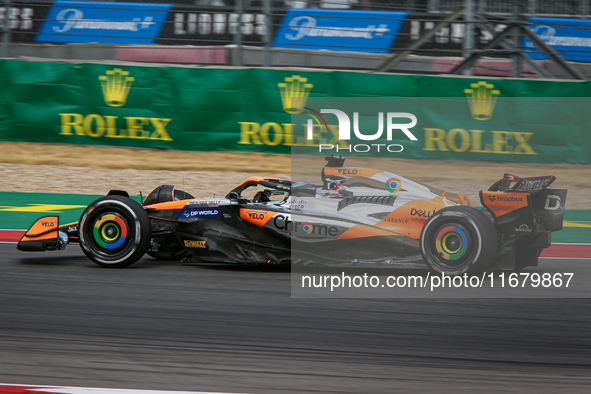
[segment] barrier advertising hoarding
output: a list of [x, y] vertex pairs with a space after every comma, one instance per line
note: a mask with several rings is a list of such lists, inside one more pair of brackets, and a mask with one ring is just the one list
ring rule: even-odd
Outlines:
[[151, 44], [155, 42], [173, 4], [143, 3], [55, 0], [44, 21], [36, 38], [36, 42], [71, 43], [98, 43], [121, 44]]
[[[166, 45], [225, 45], [232, 44], [239, 25], [239, 16], [234, 7], [173, 5], [156, 43]], [[267, 26], [266, 17], [262, 8], [249, 8], [244, 9], [242, 16], [241, 40], [244, 45], [259, 46], [264, 44]], [[282, 9], [274, 8], [271, 17], [272, 23], [272, 35], [281, 19]]]
[[[165, 3], [133, 3], [100, 1], [42, 0], [13, 0], [8, 10], [0, 6], [0, 25], [6, 16], [10, 19], [11, 41], [16, 42], [103, 43], [121, 44], [226, 45], [233, 44], [240, 18], [233, 7], [177, 5]], [[448, 14], [440, 13], [416, 13], [385, 11], [318, 9], [289, 9], [283, 17], [283, 9], [274, 6], [272, 10], [272, 26], [273, 46], [277, 48], [308, 49], [378, 53], [385, 53], [406, 47]], [[583, 19], [540, 17], [529, 17], [531, 29], [568, 61], [591, 62], [591, 22]], [[433, 56], [462, 56], [465, 24], [459, 21], [443, 28], [428, 42], [414, 53]], [[246, 45], [260, 46], [264, 44], [267, 26], [263, 8], [245, 8], [242, 18], [242, 42]], [[492, 34], [475, 25], [475, 47], [486, 45], [492, 38]], [[522, 45], [531, 59], [547, 59], [528, 39], [522, 37]], [[506, 27], [502, 20], [489, 16], [497, 33]]]
[[273, 47], [280, 48], [326, 50], [377, 53], [388, 53], [406, 17], [408, 12], [381, 11], [304, 9], [289, 9], [280, 26], [275, 36]]
[[[423, 108], [417, 103], [417, 125], [412, 131], [417, 140], [392, 157], [556, 163], [591, 163], [591, 146], [588, 117], [590, 82], [551, 82], [530, 80], [455, 78], [409, 75], [368, 74], [352, 72], [318, 72], [286, 70], [155, 67], [97, 64], [71, 64], [0, 60], [0, 78], [3, 88], [0, 94], [0, 140], [108, 145], [206, 151], [223, 150], [290, 153], [296, 129], [306, 126], [291, 124], [291, 115], [302, 108], [292, 108], [292, 97], [305, 101], [309, 97], [455, 97], [453, 109]], [[497, 99], [514, 97], [544, 98], [516, 110], [507, 99], [497, 106]], [[313, 142], [330, 144], [339, 128], [329, 122], [328, 131]], [[565, 97], [579, 98], [565, 106]], [[550, 118], [558, 113], [568, 115]]]
[[[543, 40], [547, 44], [557, 51], [565, 60], [579, 62], [591, 62], [591, 21], [587, 20], [567, 18], [529, 17], [529, 20], [534, 24], [528, 27]], [[548, 59], [545, 55], [535, 47], [531, 41], [522, 37], [522, 43], [529, 57], [533, 59]]]
[[30, 42], [34, 41], [47, 14], [52, 5], [51, 1], [41, 0], [11, 0], [8, 8], [4, 5], [7, 3], [0, 3], [0, 26], [4, 27], [7, 16], [9, 20], [10, 36], [11, 42]]

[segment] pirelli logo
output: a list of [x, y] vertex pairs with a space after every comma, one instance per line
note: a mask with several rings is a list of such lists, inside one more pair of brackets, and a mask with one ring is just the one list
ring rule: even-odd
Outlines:
[[185, 247], [194, 248], [206, 248], [206, 241], [185, 240], [184, 240], [184, 243]]

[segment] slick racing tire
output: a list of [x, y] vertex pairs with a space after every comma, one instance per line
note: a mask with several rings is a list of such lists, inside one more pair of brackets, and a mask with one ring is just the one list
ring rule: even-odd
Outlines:
[[117, 268], [126, 267], [134, 263], [143, 256], [150, 246], [151, 242], [151, 225], [150, 220], [146, 212], [138, 203], [127, 197], [114, 195], [100, 198], [89, 205], [82, 214], [79, 225], [79, 239], [81, 248], [88, 258], [102, 267]]
[[497, 239], [495, 226], [484, 213], [471, 207], [459, 206], [441, 209], [428, 219], [423, 228], [420, 239], [420, 246], [423, 260], [434, 273], [439, 274], [444, 273], [448, 275], [461, 275], [465, 273], [473, 274], [484, 271], [494, 260], [497, 250]]

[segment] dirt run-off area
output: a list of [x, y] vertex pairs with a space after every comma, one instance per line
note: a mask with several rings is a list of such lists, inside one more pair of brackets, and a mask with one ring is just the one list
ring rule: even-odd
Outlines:
[[[0, 191], [90, 194], [105, 194], [111, 189], [122, 189], [135, 196], [141, 191], [144, 196], [159, 184], [174, 184], [198, 197], [203, 196], [224, 195], [232, 188], [249, 176], [256, 175], [290, 178], [292, 171], [291, 155], [233, 152], [195, 152], [146, 149], [102, 147], [82, 145], [0, 142]], [[379, 168], [447, 191], [466, 192], [474, 204], [479, 205], [478, 191], [487, 188], [506, 173], [526, 177], [552, 174], [558, 178], [550, 188], [568, 188], [567, 209], [591, 209], [591, 165], [569, 164], [526, 164], [507, 162], [476, 162], [443, 160], [349, 157], [346, 166]], [[316, 184], [320, 183], [320, 169], [324, 164], [322, 157], [314, 157], [309, 160], [297, 159], [298, 176], [317, 177]]]

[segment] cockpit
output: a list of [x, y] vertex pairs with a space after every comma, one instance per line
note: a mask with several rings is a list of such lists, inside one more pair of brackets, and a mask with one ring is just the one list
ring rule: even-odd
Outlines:
[[290, 193], [292, 181], [271, 178], [251, 177], [243, 182], [227, 194], [226, 198], [232, 201], [236, 201], [241, 204], [254, 203], [283, 203], [288, 200]]

